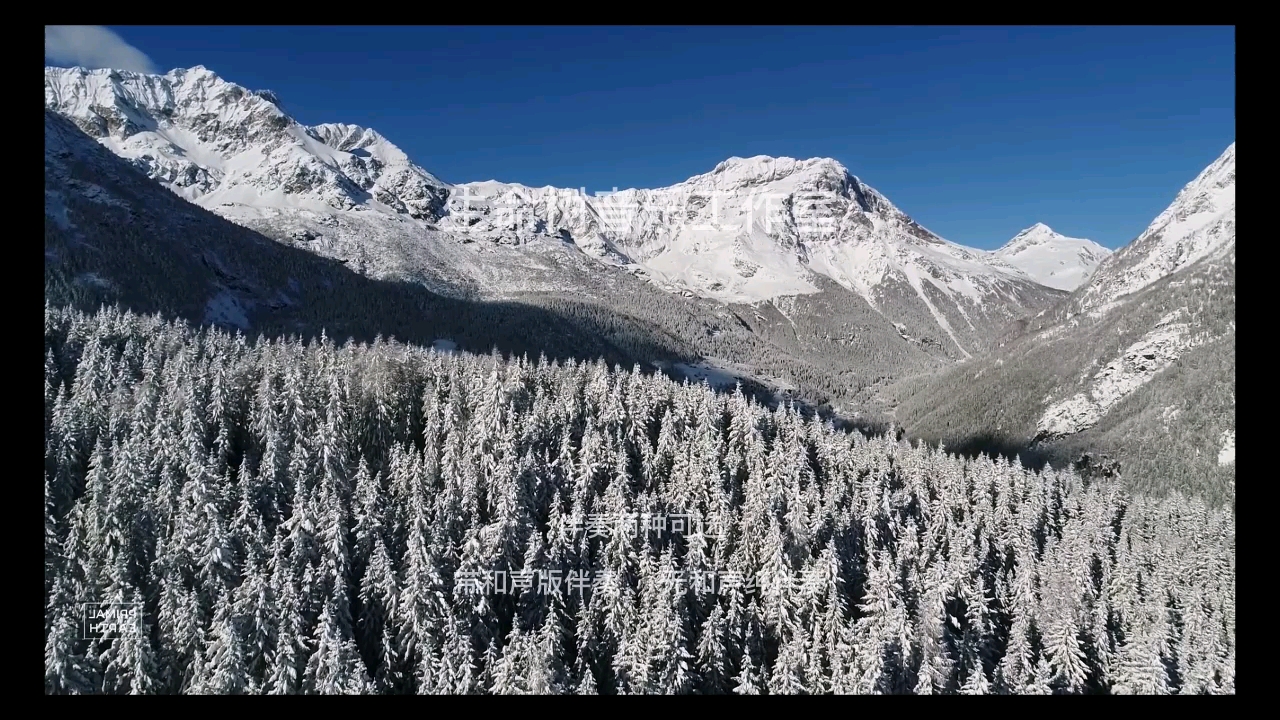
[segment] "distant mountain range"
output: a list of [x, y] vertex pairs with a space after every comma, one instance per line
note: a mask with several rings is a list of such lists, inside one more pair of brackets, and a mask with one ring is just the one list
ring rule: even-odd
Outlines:
[[[1186, 429], [1188, 453], [1203, 452], [1206, 468], [1234, 468], [1216, 461], [1228, 438], [1234, 456], [1234, 145], [1183, 191], [1137, 240], [1117, 252], [1034, 224], [994, 252], [965, 247], [934, 235], [833, 159], [729, 158], [707, 173], [669, 187], [598, 194], [489, 181], [452, 184], [435, 177], [374, 130], [346, 124], [301, 125], [266, 91], [250, 91], [199, 67], [160, 75], [46, 67], [46, 295], [84, 305], [108, 300], [256, 332], [327, 331], [360, 337], [384, 333], [427, 344], [437, 341], [483, 352], [491, 347], [639, 363], [726, 385], [741, 381], [773, 398], [796, 398], [847, 416], [902, 423], [912, 434], [944, 441], [987, 436], [1016, 448], [1120, 447], [1131, 467], [1163, 467], [1128, 457], [1158, 441], [1143, 434], [1156, 424]], [[1213, 401], [1170, 400], [1195, 388], [1206, 389]], [[1181, 366], [1189, 358], [1211, 358], [1212, 372]], [[1227, 413], [1223, 382], [1233, 387]]]
[[[199, 67], [156, 76], [105, 70], [46, 68], [46, 104], [177, 194], [229, 218], [281, 238], [319, 239], [327, 254], [345, 256], [379, 275], [413, 277], [419, 269], [407, 255], [421, 257], [428, 244], [435, 290], [475, 289], [490, 297], [528, 290], [572, 288], [561, 276], [494, 272], [504, 262], [494, 257], [478, 262], [453, 246], [476, 240], [512, 246], [567, 243], [604, 265], [620, 266], [667, 290], [729, 303], [749, 304], [820, 292], [819, 275], [852, 292], [892, 322], [905, 324], [913, 337], [936, 337], [952, 355], [966, 356], [985, 348], [985, 338], [1005, 323], [1048, 306], [1060, 297], [1044, 286], [1060, 289], [1096, 262], [1093, 254], [1076, 252], [1079, 241], [1051, 235], [1035, 237], [1037, 249], [991, 253], [951, 243], [926, 230], [834, 159], [729, 158], [708, 173], [667, 188], [587, 195], [579, 191], [490, 182], [449, 185], [424, 170], [374, 130], [339, 123], [305, 127], [285, 113], [272, 93], [249, 91]], [[1046, 271], [1044, 257], [1068, 260], [1072, 264]]]

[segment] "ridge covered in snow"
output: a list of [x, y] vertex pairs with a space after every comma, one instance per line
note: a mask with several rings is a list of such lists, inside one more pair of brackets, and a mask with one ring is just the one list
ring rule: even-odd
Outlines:
[[1103, 312], [1120, 298], [1133, 293], [1205, 257], [1220, 255], [1234, 248], [1235, 236], [1235, 145], [1234, 141], [1223, 154], [1180, 191], [1174, 200], [1137, 239], [1119, 250], [1101, 264], [1088, 284], [1083, 287], [1077, 302], [1078, 309], [1083, 312]]
[[1235, 408], [1235, 271], [1233, 146], [1186, 187], [1138, 241], [1103, 260], [1093, 277], [1065, 302], [1028, 321], [1004, 347], [972, 364], [956, 367], [914, 387], [897, 414], [910, 432], [944, 441], [954, 437], [958, 417], [965, 433], [1002, 433], [1013, 442], [1024, 442], [1044, 454], [1076, 454], [1085, 445], [1112, 453], [1130, 480], [1155, 488], [1190, 482], [1216, 494], [1233, 489]]
[[1038, 283], [1057, 289], [1071, 291], [1084, 284], [1103, 260], [1111, 254], [1110, 250], [1091, 240], [1064, 236], [1041, 222], [1020, 232], [1006, 244], [994, 252], [995, 256], [1021, 270]]

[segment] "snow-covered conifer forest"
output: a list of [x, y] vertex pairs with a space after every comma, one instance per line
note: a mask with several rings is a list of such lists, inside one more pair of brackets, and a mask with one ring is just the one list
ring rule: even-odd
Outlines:
[[[1174, 492], [1159, 498], [1132, 495], [1108, 477], [947, 454], [944, 448], [836, 429], [785, 404], [771, 410], [744, 396], [604, 363], [442, 352], [380, 339], [370, 344], [246, 336], [108, 308], [93, 314], [50, 306], [45, 309], [45, 685], [48, 693], [737, 693], [1234, 693], [1235, 684], [1235, 521], [1232, 512]], [[138, 609], [112, 633], [87, 633], [84, 602]]]

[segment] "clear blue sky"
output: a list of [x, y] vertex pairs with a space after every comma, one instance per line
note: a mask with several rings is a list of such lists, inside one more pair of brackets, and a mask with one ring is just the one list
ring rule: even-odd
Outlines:
[[992, 249], [1035, 221], [1115, 248], [1129, 241], [1235, 139], [1235, 28], [1157, 27], [1070, 28], [696, 27], [631, 28], [113, 27], [121, 37], [147, 55], [160, 70], [202, 64], [238, 85], [276, 90], [286, 110], [304, 123], [347, 122], [375, 128], [405, 150], [418, 164], [451, 183], [490, 179], [596, 190], [667, 185], [708, 170], [730, 155], [832, 156], [928, 228], [953, 241]]

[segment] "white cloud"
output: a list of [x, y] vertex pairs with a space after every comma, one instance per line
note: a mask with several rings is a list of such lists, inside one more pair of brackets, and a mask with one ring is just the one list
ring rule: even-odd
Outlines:
[[66, 66], [80, 66], [88, 68], [107, 68], [149, 73], [157, 72], [155, 66], [145, 53], [125, 41], [113, 31], [101, 26], [45, 26], [45, 61]]

